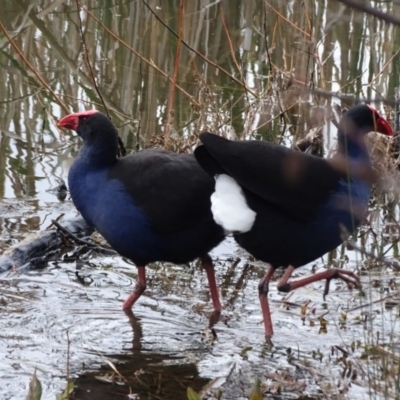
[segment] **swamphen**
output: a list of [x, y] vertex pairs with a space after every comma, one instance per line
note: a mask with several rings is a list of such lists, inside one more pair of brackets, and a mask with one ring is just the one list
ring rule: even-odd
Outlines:
[[268, 301], [269, 282], [276, 268], [283, 265], [286, 269], [278, 284], [278, 290], [286, 292], [326, 278], [324, 297], [328, 292], [331, 279], [341, 279], [350, 286], [360, 287], [359, 278], [352, 272], [334, 268], [293, 282], [288, 282], [294, 270], [320, 257], [343, 242], [346, 235], [354, 230], [361, 222], [367, 210], [372, 182], [372, 172], [369, 152], [365, 142], [366, 133], [375, 130], [387, 135], [393, 135], [392, 129], [386, 120], [374, 109], [366, 105], [358, 105], [346, 112], [339, 124], [337, 153], [329, 160], [295, 151], [283, 146], [261, 141], [231, 141], [210, 133], [202, 133], [199, 138], [203, 144], [195, 150], [195, 156], [201, 166], [216, 179], [215, 191], [212, 196], [212, 211], [216, 222], [234, 234], [237, 243], [258, 259], [269, 263], [270, 267], [259, 284], [259, 297], [263, 315], [266, 338], [272, 338], [273, 330]]
[[155, 261], [166, 261], [174, 263], [186, 263], [200, 257], [207, 274], [214, 310], [212, 318], [218, 318], [221, 308], [215, 280], [213, 264], [208, 252], [224, 239], [223, 229], [213, 221], [210, 198], [214, 188], [214, 181], [198, 164], [193, 155], [175, 153], [154, 149], [146, 150], [121, 158], [117, 158], [118, 144], [118, 134], [110, 119], [105, 115], [95, 110], [71, 114], [61, 119], [56, 126], [75, 130], [83, 140], [83, 146], [70, 168], [68, 179], [72, 200], [88, 225], [95, 227], [118, 253], [134, 262], [138, 270], [138, 277], [135, 289], [123, 304], [123, 309], [130, 309], [146, 288], [145, 265]]

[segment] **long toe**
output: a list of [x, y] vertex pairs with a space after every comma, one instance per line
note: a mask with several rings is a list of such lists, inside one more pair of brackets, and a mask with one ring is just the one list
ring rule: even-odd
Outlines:
[[361, 283], [359, 277], [354, 273], [351, 271], [343, 270], [341, 271], [340, 271], [338, 275], [338, 279], [340, 279], [347, 283], [350, 289], [353, 287], [353, 286], [358, 288], [361, 289]]
[[331, 279], [339, 279], [346, 283], [348, 287], [350, 290], [354, 287], [358, 288], [358, 289], [362, 290], [361, 283], [359, 278], [355, 273], [351, 271], [345, 270], [332, 269], [331, 276], [328, 278], [326, 280], [323, 296], [324, 301], [326, 296], [330, 293], [329, 292]]

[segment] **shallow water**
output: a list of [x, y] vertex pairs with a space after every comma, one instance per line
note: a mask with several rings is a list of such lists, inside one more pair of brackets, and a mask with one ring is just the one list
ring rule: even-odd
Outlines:
[[[68, 369], [71, 377], [84, 376], [76, 380], [81, 398], [112, 399], [119, 391], [139, 394], [139, 398], [158, 398], [173, 398], [177, 393], [174, 385], [168, 386], [172, 380], [181, 386], [178, 398], [185, 398], [186, 385], [198, 391], [210, 380], [221, 378], [215, 385], [222, 385], [229, 376], [235, 376], [235, 381], [222, 390], [229, 399], [229, 390], [244, 396], [257, 376], [262, 377], [283, 372], [299, 383], [292, 389], [295, 394], [304, 386], [309, 396], [318, 396], [322, 384], [346, 386], [346, 381], [339, 377], [345, 369], [340, 360], [341, 352], [331, 355], [332, 347], [338, 345], [348, 350], [358, 372], [350, 390], [352, 398], [369, 398], [361, 372], [368, 373], [368, 366], [359, 360], [365, 343], [370, 343], [377, 331], [381, 332], [380, 344], [399, 344], [398, 305], [386, 311], [382, 303], [368, 304], [396, 292], [390, 289], [390, 276], [361, 276], [366, 294], [363, 298], [356, 292], [350, 292], [344, 284], [334, 282], [326, 303], [322, 299], [323, 284], [315, 284], [285, 296], [278, 293], [272, 283], [270, 298], [275, 330], [273, 350], [264, 347], [263, 328], [257, 294], [257, 283], [266, 267], [260, 263], [247, 262], [247, 258], [229, 238], [213, 252], [224, 305], [222, 320], [216, 326], [217, 340], [205, 331], [211, 307], [205, 276], [199, 266], [156, 265], [148, 268], [149, 288], [134, 308], [135, 315], [130, 318], [121, 311], [121, 304], [132, 288], [135, 280], [136, 269], [118, 256], [89, 258], [78, 270], [76, 263], [52, 262], [44, 269], [25, 273], [9, 272], [2, 277], [0, 291], [2, 322], [0, 337], [0, 368], [4, 384], [0, 389], [0, 399], [16, 399], [24, 397], [32, 371], [36, 367], [44, 389], [44, 399], [52, 399], [63, 390]], [[129, 383], [119, 386], [97, 380], [110, 379], [111, 369], [106, 360], [110, 360]], [[102, 397], [90, 397], [89, 392], [103, 387]], [[322, 334], [323, 326], [318, 319], [322, 314], [327, 323], [326, 332]], [[374, 278], [382, 281], [382, 287], [373, 288], [371, 284]], [[306, 275], [311, 269], [306, 267], [299, 270], [296, 276]], [[351, 352], [350, 345], [358, 341], [362, 345]], [[307, 302], [305, 321], [302, 321], [302, 307]], [[356, 264], [350, 261], [348, 266], [351, 270]], [[97, 378], [90, 380], [91, 370]], [[293, 351], [288, 357], [288, 348]], [[68, 356], [68, 337], [70, 344]]]

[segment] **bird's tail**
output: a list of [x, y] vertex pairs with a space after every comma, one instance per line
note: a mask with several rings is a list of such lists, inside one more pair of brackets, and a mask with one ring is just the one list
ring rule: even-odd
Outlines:
[[237, 182], [231, 177], [225, 174], [221, 174], [216, 176], [215, 192], [211, 195], [211, 208], [215, 222], [224, 228], [226, 232], [244, 233], [250, 230], [254, 223], [256, 217], [256, 213], [248, 207], [243, 191]]

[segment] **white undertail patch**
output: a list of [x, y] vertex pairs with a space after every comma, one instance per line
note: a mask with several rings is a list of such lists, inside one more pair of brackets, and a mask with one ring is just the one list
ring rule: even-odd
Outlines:
[[252, 228], [256, 217], [256, 213], [248, 207], [243, 191], [236, 181], [231, 177], [225, 174], [216, 176], [215, 192], [211, 195], [211, 208], [214, 220], [219, 225], [223, 227], [226, 232], [238, 232], [242, 233], [247, 232]]

